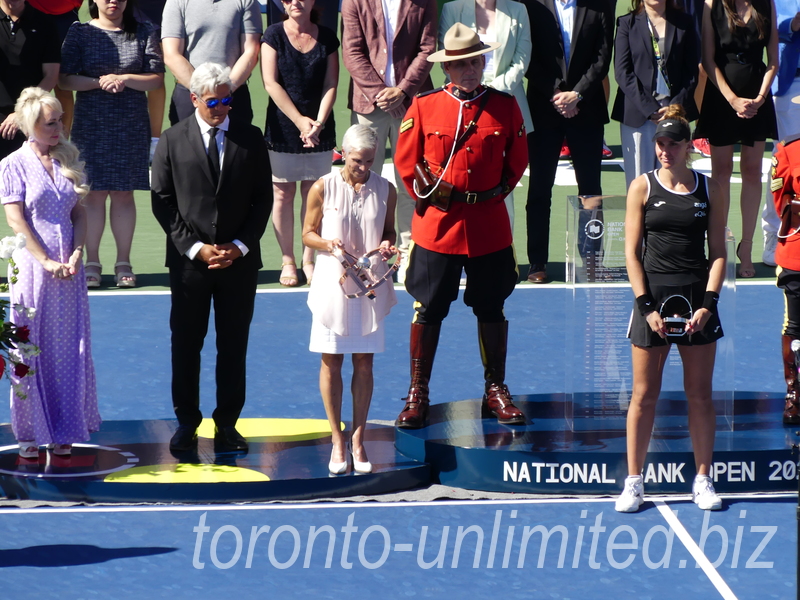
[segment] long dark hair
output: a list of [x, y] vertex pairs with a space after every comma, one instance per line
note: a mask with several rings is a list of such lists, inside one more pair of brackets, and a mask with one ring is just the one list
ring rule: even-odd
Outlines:
[[[665, 8], [668, 10], [673, 10], [684, 11], [683, 3], [679, 0], [667, 0]], [[644, 10], [644, 0], [631, 0], [631, 14], [638, 14]]]
[[[736, 10], [735, 0], [721, 0], [726, 14], [728, 27], [731, 32], [735, 31], [736, 27], [745, 27], [745, 23]], [[763, 40], [768, 33], [769, 23], [766, 15], [759, 11], [756, 5], [759, 0], [752, 0], [750, 9], [752, 18], [755, 20], [759, 40]]]
[[[122, 28], [130, 37], [136, 34], [138, 27], [138, 22], [134, 15], [136, 7], [136, 0], [127, 0], [125, 8], [123, 12], [123, 21]], [[97, 19], [99, 15], [99, 10], [95, 1], [96, 0], [88, 0], [88, 6], [90, 15], [93, 19]]]

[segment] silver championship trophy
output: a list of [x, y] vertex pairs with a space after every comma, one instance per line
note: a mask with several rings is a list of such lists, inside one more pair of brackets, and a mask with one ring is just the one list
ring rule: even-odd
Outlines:
[[683, 295], [671, 295], [663, 302], [659, 311], [665, 326], [667, 336], [679, 337], [686, 334], [686, 324], [691, 320], [693, 313], [691, 303]]
[[344, 283], [349, 278], [354, 282], [358, 289], [357, 293], [349, 294], [345, 292], [346, 298], [357, 298], [363, 296], [374, 300], [376, 296], [374, 290], [392, 277], [393, 273], [399, 269], [400, 263], [399, 257], [389, 268], [384, 275], [378, 276], [373, 272], [370, 259], [375, 255], [380, 253], [380, 248], [375, 249], [359, 257], [354, 256], [340, 247], [336, 247], [331, 253], [338, 258], [344, 268], [344, 272], [339, 281], [344, 291]]

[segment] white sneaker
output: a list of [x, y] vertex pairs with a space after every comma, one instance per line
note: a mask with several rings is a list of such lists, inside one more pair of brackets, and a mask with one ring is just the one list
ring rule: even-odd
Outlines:
[[764, 232], [764, 248], [762, 256], [762, 261], [765, 265], [776, 268], [775, 255], [777, 244], [777, 234], [773, 232]]
[[697, 475], [693, 483], [693, 487], [692, 491], [693, 501], [700, 508], [704, 510], [719, 510], [722, 506], [722, 500], [717, 494], [711, 480], [708, 476], [701, 475]]
[[638, 474], [637, 476], [630, 476], [626, 477], [623, 490], [615, 504], [615, 510], [618, 512], [636, 512], [643, 503], [643, 478]]

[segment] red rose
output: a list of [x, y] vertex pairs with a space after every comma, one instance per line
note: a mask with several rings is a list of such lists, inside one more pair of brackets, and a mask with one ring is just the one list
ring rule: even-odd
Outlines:
[[21, 342], [29, 342], [30, 331], [27, 326], [16, 327], [16, 335]]
[[1, 356], [0, 359], [0, 377], [5, 371], [5, 361]]
[[22, 363], [18, 363], [14, 365], [14, 375], [19, 378], [24, 378], [30, 369], [30, 367]]

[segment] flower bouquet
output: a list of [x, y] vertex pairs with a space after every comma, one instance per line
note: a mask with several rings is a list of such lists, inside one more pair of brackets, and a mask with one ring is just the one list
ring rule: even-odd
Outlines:
[[[9, 308], [11, 304], [7, 298], [0, 298], [0, 374], [7, 375], [9, 369], [16, 378], [20, 379], [34, 373], [26, 362], [29, 357], [39, 355], [40, 349], [29, 341], [30, 332], [27, 326], [18, 326], [6, 320]], [[13, 259], [14, 251], [25, 248], [27, 238], [21, 233], [14, 236], [10, 236], [0, 239], [0, 258], [9, 261], [9, 282], [15, 283], [19, 271]], [[26, 307], [20, 304], [15, 304], [11, 308], [19, 314], [24, 314], [30, 318], [34, 317], [36, 309]], [[0, 286], [0, 292], [8, 293], [8, 284], [3, 282]]]

